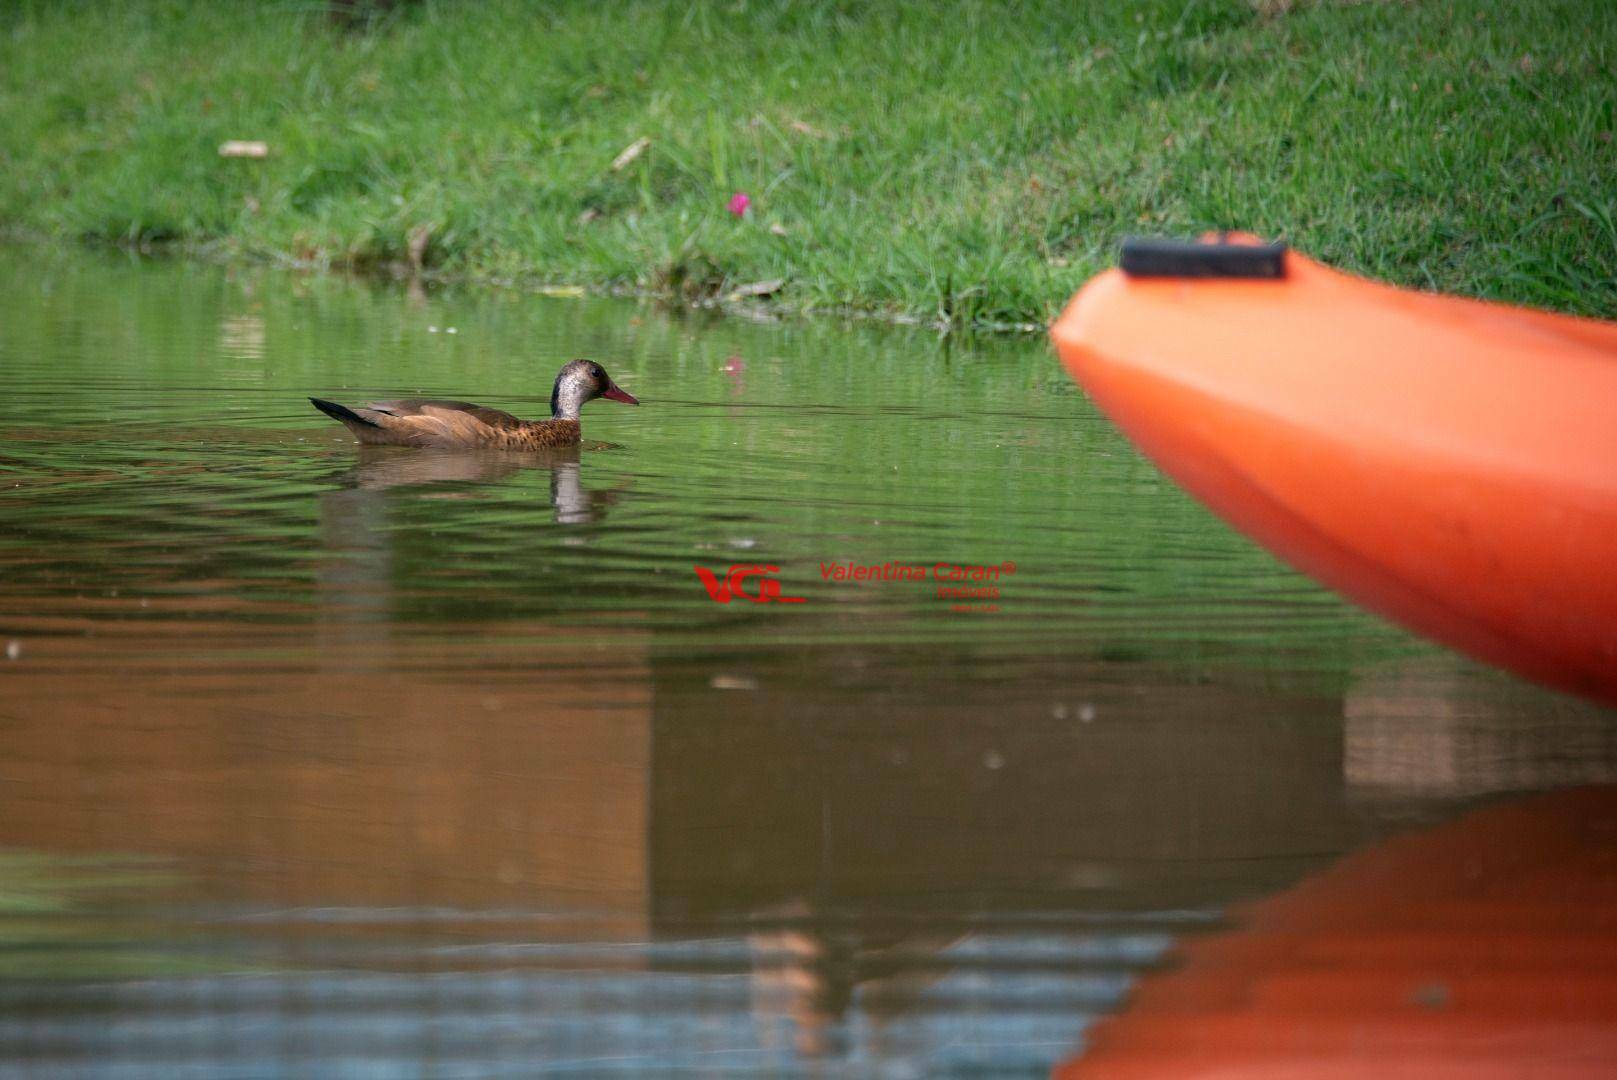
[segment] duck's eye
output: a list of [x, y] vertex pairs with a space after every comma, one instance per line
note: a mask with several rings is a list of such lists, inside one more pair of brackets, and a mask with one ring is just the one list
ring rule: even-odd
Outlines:
[[604, 379], [606, 378], [606, 374], [603, 368], [597, 364], [592, 367], [592, 376], [598, 380]]

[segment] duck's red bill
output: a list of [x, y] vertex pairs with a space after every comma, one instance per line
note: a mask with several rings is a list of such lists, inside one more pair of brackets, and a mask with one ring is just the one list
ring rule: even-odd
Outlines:
[[638, 405], [637, 399], [614, 384], [604, 391], [602, 396], [607, 399], [618, 401], [633, 405]]

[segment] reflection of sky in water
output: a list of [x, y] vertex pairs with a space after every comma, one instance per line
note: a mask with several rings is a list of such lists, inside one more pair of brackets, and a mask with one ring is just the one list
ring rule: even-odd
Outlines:
[[[600, 1072], [653, 1070], [810, 1072], [822, 1055], [840, 1070], [880, 1076], [918, 1076], [989, 1067], [1015, 1073], [1040, 1074], [1071, 1050], [1094, 1015], [1117, 1005], [1137, 970], [1157, 962], [1170, 940], [1164, 933], [1097, 937], [1041, 934], [971, 935], [936, 954], [895, 1011], [892, 986], [875, 983], [857, 988], [847, 1009], [835, 1018], [814, 1015], [812, 987], [790, 985], [785, 968], [762, 980], [757, 972], [789, 958], [759, 953], [745, 938], [542, 948], [493, 944], [460, 960], [544, 957], [582, 970], [389, 974], [334, 971], [151, 979], [86, 987], [0, 985], [0, 1045], [53, 1049], [36, 1062], [70, 1063], [74, 1076], [130, 1076], [143, 1069], [166, 1075], [284, 1075], [314, 1061], [324, 1070], [362, 1075], [411, 1075], [424, 1061], [452, 1076], [489, 1069]], [[674, 970], [597, 970], [644, 965]]]

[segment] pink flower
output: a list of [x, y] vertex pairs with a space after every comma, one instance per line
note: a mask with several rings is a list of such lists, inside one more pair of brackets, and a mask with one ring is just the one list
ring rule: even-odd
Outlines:
[[738, 218], [744, 217], [750, 206], [751, 199], [745, 192], [735, 192], [727, 203], [727, 211]]

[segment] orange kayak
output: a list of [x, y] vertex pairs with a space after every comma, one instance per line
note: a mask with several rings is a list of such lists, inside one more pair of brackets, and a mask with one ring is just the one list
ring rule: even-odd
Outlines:
[[1080, 290], [1051, 331], [1062, 362], [1104, 411], [1171, 477], [1239, 529], [1306, 573], [1369, 608], [1451, 646], [1534, 679], [1617, 703], [1617, 325], [1401, 290], [1339, 273], [1279, 247], [1259, 247], [1243, 238], [1234, 243], [1146, 244], [1125, 250], [1124, 269], [1103, 272]]

